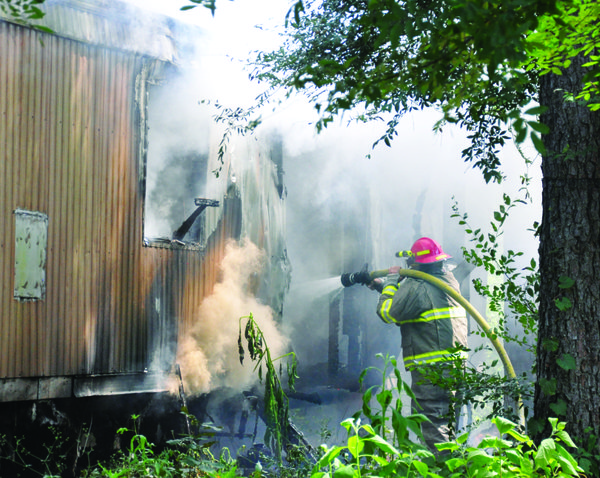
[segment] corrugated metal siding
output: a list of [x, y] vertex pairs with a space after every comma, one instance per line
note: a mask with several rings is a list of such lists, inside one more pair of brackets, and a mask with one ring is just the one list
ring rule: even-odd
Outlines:
[[[173, 38], [172, 28], [178, 25], [167, 17], [140, 10], [129, 3], [116, 0], [65, 0], [55, 1], [47, 0], [38, 7], [45, 13], [43, 19], [34, 23], [51, 29], [56, 35], [94, 45], [127, 51], [170, 62], [176, 61], [176, 49]], [[10, 22], [12, 17], [0, 9], [0, 18]]]
[[[139, 125], [135, 112], [135, 81], [144, 64], [141, 57], [92, 46], [0, 22], [0, 108], [3, 122], [0, 126], [1, 208], [0, 226], [2, 298], [0, 302], [0, 377], [76, 374], [144, 369], [147, 347], [139, 338], [146, 336], [146, 324], [139, 298], [142, 292], [134, 286], [142, 270], [141, 231], [141, 200], [139, 196], [138, 171]], [[49, 215], [46, 300], [25, 302], [15, 300], [11, 295], [14, 270], [14, 218], [12, 212], [16, 208], [42, 212]]]
[[[198, 320], [197, 311], [203, 299], [212, 293], [228, 238], [247, 236], [259, 246], [283, 248], [279, 240], [267, 240], [281, 231], [283, 203], [272, 180], [275, 173], [267, 155], [255, 145], [237, 161], [251, 162], [252, 168], [240, 167], [238, 185], [218, 180], [221, 206], [210, 210], [206, 220], [211, 234], [205, 249], [143, 247], [143, 171], [145, 92], [139, 77], [155, 65], [146, 57], [58, 37], [0, 21], [0, 280], [3, 286], [0, 298], [0, 378], [29, 377], [51, 377], [164, 370], [174, 364], [178, 338]], [[47, 282], [45, 300], [23, 301], [13, 298], [15, 238], [14, 209], [37, 211], [48, 215]], [[224, 168], [231, 168], [231, 157]]]

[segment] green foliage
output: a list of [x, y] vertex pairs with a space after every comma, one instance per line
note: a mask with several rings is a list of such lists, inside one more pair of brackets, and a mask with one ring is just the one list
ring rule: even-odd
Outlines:
[[216, 8], [216, 0], [188, 0], [190, 4], [182, 6], [179, 10], [186, 11], [196, 8], [198, 6], [203, 6], [211, 11], [212, 15], [214, 15]]
[[578, 56], [586, 58], [581, 66], [587, 70], [583, 85], [580, 91], [565, 92], [565, 98], [571, 97], [586, 102], [593, 111], [600, 110], [600, 56], [598, 52], [600, 45], [597, 20], [600, 16], [600, 4], [594, 0], [582, 0], [570, 2], [558, 2], [557, 7], [559, 14], [552, 16], [542, 16], [535, 31], [527, 36], [526, 49], [531, 59], [527, 66], [528, 69], [535, 70], [541, 75], [552, 73], [562, 75], [565, 70], [571, 66]]
[[542, 137], [549, 129], [537, 120], [542, 109], [530, 106], [536, 99], [538, 75], [550, 72], [559, 74], [570, 66], [574, 57], [585, 56], [584, 66], [588, 71], [582, 90], [564, 92], [567, 96], [584, 101], [593, 109], [599, 109], [598, 90], [600, 71], [598, 49], [600, 40], [597, 34], [598, 3], [593, 0], [504, 0], [500, 1], [472, 0], [465, 1], [439, 0], [424, 2], [413, 0], [298, 0], [282, 47], [275, 51], [258, 53], [254, 62], [255, 70], [251, 78], [266, 82], [273, 91], [282, 88], [290, 94], [298, 90], [305, 93], [321, 116], [316, 129], [321, 129], [342, 113], [352, 111], [358, 121], [387, 120], [386, 131], [375, 144], [382, 142], [389, 146], [396, 135], [400, 117], [411, 110], [432, 107], [439, 108], [444, 116], [436, 128], [441, 129], [445, 122], [457, 123], [468, 131], [470, 144], [462, 153], [464, 159], [480, 168], [486, 181], [502, 181], [498, 152], [511, 137], [511, 128], [518, 144], [529, 138], [540, 153], [545, 153]]
[[[537, 264], [534, 258], [530, 258], [528, 265], [521, 269], [517, 268], [517, 262], [524, 254], [519, 251], [508, 250], [504, 253], [499, 253], [499, 242], [504, 233], [504, 225], [511, 210], [526, 201], [522, 199], [515, 200], [505, 193], [502, 202], [493, 214], [493, 218], [490, 222], [490, 232], [484, 232], [479, 228], [469, 226], [467, 213], [460, 214], [457, 204], [454, 204], [452, 217], [458, 218], [458, 224], [464, 227], [466, 233], [470, 235], [470, 240], [475, 246], [471, 248], [463, 247], [463, 256], [466, 261], [478, 267], [483, 267], [489, 275], [501, 277], [501, 281], [489, 285], [478, 279], [472, 281], [477, 293], [488, 299], [488, 308], [500, 318], [494, 330], [497, 336], [508, 342], [515, 342], [528, 349], [531, 353], [535, 353], [535, 344], [529, 341], [537, 333], [538, 308], [540, 285], [540, 279]], [[505, 307], [522, 327], [522, 332], [514, 336], [508, 329]], [[534, 223], [532, 232], [537, 233], [538, 224]]]
[[213, 103], [208, 100], [204, 100], [200, 103], [215, 107], [216, 112], [213, 117], [215, 123], [223, 125], [224, 132], [219, 143], [217, 154], [218, 166], [213, 172], [218, 179], [224, 163], [224, 159], [228, 149], [231, 138], [235, 135], [243, 136], [252, 133], [261, 122], [261, 117], [257, 116], [261, 102], [257, 105], [245, 109], [240, 107], [231, 108], [223, 105], [217, 101]]
[[[286, 370], [288, 379], [287, 384], [290, 390], [294, 390], [295, 379], [297, 378], [295, 354], [291, 352], [277, 358], [272, 358], [264, 336], [254, 319], [252, 313], [251, 315], [240, 318], [239, 326], [238, 345], [240, 363], [243, 363], [245, 355], [242, 338], [242, 320], [247, 319], [243, 334], [245, 338], [250, 359], [256, 363], [254, 370], [258, 370], [259, 381], [264, 382], [264, 410], [266, 426], [265, 441], [273, 451], [279, 462], [281, 463], [283, 448], [289, 441], [288, 431], [289, 423], [289, 400], [280, 381], [283, 371], [281, 365], [278, 373], [274, 362], [290, 357], [291, 361], [287, 362]], [[263, 365], [266, 369], [263, 377]]]
[[[455, 410], [460, 410], [463, 405], [471, 406], [473, 410], [482, 412], [478, 418], [478, 422], [491, 420], [493, 418], [505, 418], [517, 422], [521, 422], [521, 412], [518, 407], [522, 402], [533, 398], [533, 390], [531, 378], [527, 374], [514, 378], [506, 377], [498, 371], [498, 359], [488, 362], [484, 362], [477, 367], [473, 367], [467, 363], [459, 367], [440, 367], [435, 364], [422, 366], [421, 371], [424, 377], [432, 383], [442, 388], [456, 392], [451, 398], [451, 410], [447, 418], [451, 429], [455, 429]], [[470, 428], [475, 428], [478, 423], [474, 423]]]
[[[466, 477], [479, 478], [500, 476], [504, 477], [555, 476], [580, 476], [583, 470], [569, 450], [577, 450], [576, 445], [565, 430], [565, 423], [555, 418], [549, 419], [553, 432], [536, 447], [531, 439], [520, 431], [515, 422], [502, 417], [495, 417], [491, 420], [498, 432], [496, 436], [487, 436], [474, 446], [468, 444], [469, 434], [465, 433], [450, 441], [436, 445], [441, 454], [435, 455], [409, 438], [409, 431], [419, 436], [420, 423], [427, 418], [416, 415], [403, 418], [399, 401], [393, 402], [392, 392], [384, 387], [392, 374], [396, 382], [396, 393], [410, 393], [410, 389], [401, 379], [393, 357], [385, 356], [383, 369], [371, 368], [382, 373], [382, 386], [368, 388], [363, 395], [363, 410], [367, 423], [363, 422], [360, 412], [340, 423], [347, 430], [347, 439], [344, 444], [331, 447], [321, 446], [322, 455], [313, 468], [311, 478], [345, 477], [349, 478], [370, 477], [414, 477], [451, 478]], [[371, 408], [372, 401], [377, 409]]]
[[45, 16], [45, 12], [39, 8], [46, 0], [0, 0], [0, 11], [7, 16], [13, 21], [30, 26], [39, 30], [52, 33], [52, 30], [47, 27], [33, 23], [42, 20]]
[[16, 20], [40, 20], [46, 15], [39, 7], [39, 5], [43, 4], [45, 0], [0, 0], [0, 11]]
[[[371, 371], [378, 372], [382, 379], [381, 384], [372, 386], [364, 391], [362, 399], [362, 410], [356, 413], [353, 417], [357, 423], [362, 416], [367, 419], [377, 434], [386, 440], [390, 440], [398, 449], [415, 451], [422, 450], [422, 446], [415, 449], [415, 445], [409, 438], [409, 432], [414, 433], [417, 437], [422, 438], [420, 424], [427, 418], [420, 414], [413, 414], [407, 417], [402, 416], [402, 392], [414, 401], [415, 397], [410, 387], [402, 380], [395, 356], [377, 354], [376, 356], [384, 361], [383, 369], [372, 366], [366, 369], [360, 375], [359, 381], [362, 387], [367, 374]], [[396, 390], [390, 390], [387, 384], [393, 374]], [[375, 407], [372, 405], [375, 398]]]
[[156, 454], [154, 450], [155, 446], [147, 440], [145, 436], [137, 433], [137, 421], [139, 416], [133, 415], [132, 419], [134, 423], [133, 429], [125, 428], [120, 428], [117, 433], [124, 436], [130, 435], [129, 446], [108, 464], [101, 464], [84, 472], [83, 476], [91, 478], [100, 477], [119, 478], [150, 477], [179, 478], [192, 477], [233, 478], [238, 476], [236, 462], [230, 455], [228, 449], [224, 448], [217, 459], [211, 452], [210, 448], [214, 443], [212, 439], [216, 428], [209, 424], [199, 425], [197, 419], [183, 410], [189, 420], [201, 430], [195, 435], [191, 435], [168, 441], [169, 447]]
[[[477, 279], [472, 280], [476, 292], [486, 299], [487, 307], [494, 315], [493, 336], [504, 343], [515, 343], [523, 351], [529, 352], [531, 359], [531, 370], [515, 378], [505, 377], [496, 369], [497, 360], [486, 361], [476, 369], [469, 366], [465, 367], [463, 376], [450, 377], [456, 383], [444, 385], [461, 390], [456, 398], [457, 404], [470, 403], [476, 409], [489, 410], [484, 418], [502, 417], [523, 423], [523, 414], [528, 411], [522, 406], [533, 398], [533, 378], [535, 374], [535, 362], [540, 284], [540, 276], [536, 259], [524, 260], [523, 253], [509, 249], [503, 252], [503, 234], [510, 214], [515, 208], [527, 204], [528, 196], [529, 177], [525, 174], [522, 178], [523, 199], [515, 199], [504, 193], [501, 202], [493, 213], [487, 231], [471, 226], [468, 221], [468, 215], [459, 213], [457, 203], [453, 207], [453, 216], [470, 237], [471, 247], [463, 247], [463, 256], [466, 261], [485, 270], [489, 280]], [[530, 230], [532, 237], [538, 235], [539, 224], [535, 222]], [[541, 345], [548, 347], [559, 347], [547, 340]], [[486, 349], [491, 350], [489, 346], [484, 344], [473, 352]], [[484, 338], [487, 334], [481, 331], [477, 333]]]
[[133, 414], [132, 418], [134, 425], [133, 431], [127, 428], [121, 428], [116, 432], [121, 435], [132, 434], [128, 448], [115, 459], [111, 466], [105, 466], [100, 464], [98, 469], [94, 470], [89, 476], [93, 477], [98, 476], [114, 478], [127, 477], [147, 476], [151, 477], [158, 476], [172, 477], [176, 476], [176, 471], [170, 460], [160, 456], [155, 456], [152, 445], [145, 436], [137, 433], [137, 421], [139, 416]]
[[574, 448], [575, 444], [565, 430], [565, 423], [553, 418], [549, 419], [552, 429], [551, 437], [543, 439], [537, 448], [528, 436], [518, 432], [516, 424], [508, 420], [496, 417], [492, 422], [497, 426], [500, 437], [485, 437], [477, 447], [465, 447], [466, 436], [460, 437], [454, 442], [439, 446], [440, 449], [452, 452], [453, 456], [444, 463], [451, 477], [490, 477], [494, 476], [513, 477], [538, 476], [579, 476], [583, 471], [567, 448]]

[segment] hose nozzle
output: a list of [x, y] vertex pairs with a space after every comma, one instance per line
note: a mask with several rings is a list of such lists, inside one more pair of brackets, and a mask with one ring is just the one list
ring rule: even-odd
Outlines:
[[341, 276], [341, 282], [344, 287], [349, 287], [356, 284], [360, 284], [367, 285], [371, 283], [372, 279], [370, 273], [364, 268], [361, 272], [347, 273], [343, 273]]
[[341, 282], [344, 287], [349, 287], [356, 284], [360, 284], [368, 286], [375, 279], [380, 277], [384, 277], [388, 274], [389, 270], [387, 269], [369, 271], [366, 263], [364, 267], [360, 272], [346, 273], [341, 274]]

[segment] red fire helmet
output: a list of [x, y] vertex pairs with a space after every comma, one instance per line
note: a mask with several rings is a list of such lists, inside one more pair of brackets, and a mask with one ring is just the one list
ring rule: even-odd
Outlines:
[[414, 259], [416, 263], [432, 263], [444, 260], [450, 258], [451, 256], [443, 252], [441, 246], [434, 240], [423, 236], [414, 243], [411, 249]]

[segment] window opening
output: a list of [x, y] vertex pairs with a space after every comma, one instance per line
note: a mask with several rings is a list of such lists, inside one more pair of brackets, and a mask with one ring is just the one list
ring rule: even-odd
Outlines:
[[[218, 207], [219, 203], [207, 191], [207, 180], [209, 176], [209, 116], [205, 122], [203, 110], [199, 108], [197, 102], [191, 101], [181, 91], [184, 86], [183, 79], [175, 74], [163, 83], [150, 87], [148, 96], [147, 135], [147, 149], [145, 169], [144, 228], [144, 244], [148, 246], [185, 248], [194, 250], [203, 249], [207, 240], [206, 207]], [[182, 102], [182, 96], [187, 100]]]

